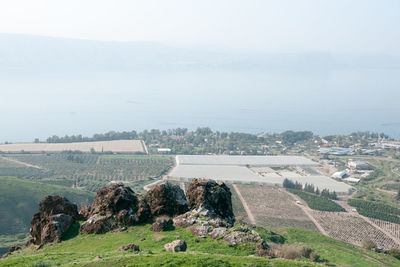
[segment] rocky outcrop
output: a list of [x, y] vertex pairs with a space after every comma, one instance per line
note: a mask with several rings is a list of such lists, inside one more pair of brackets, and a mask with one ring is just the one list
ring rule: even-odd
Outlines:
[[221, 182], [217, 182], [213, 180], [193, 179], [188, 188], [186, 196], [189, 203], [189, 208], [192, 210], [203, 210], [208, 211], [207, 216], [212, 217], [218, 217], [229, 222], [229, 223], [233, 223], [235, 219], [233, 212], [231, 198], [231, 193], [229, 187], [225, 183]]
[[188, 211], [188, 203], [186, 199], [185, 195], [183, 191], [180, 187], [176, 185], [172, 185], [168, 183], [160, 184], [151, 190], [146, 193], [145, 199], [150, 208], [152, 215], [155, 217], [162, 215], [173, 216], [182, 214]]
[[156, 219], [155, 221], [150, 228], [151, 231], [156, 232], [166, 231], [173, 227], [173, 222], [171, 218], [167, 216], [161, 216], [157, 218]]
[[170, 243], [165, 244], [164, 247], [166, 251], [175, 252], [182, 252], [186, 251], [187, 247], [187, 245], [185, 241], [183, 240], [176, 240]]
[[80, 229], [80, 233], [93, 233], [98, 234], [107, 232], [121, 226], [131, 225], [137, 223], [147, 222], [151, 220], [151, 215], [149, 207], [140, 195], [135, 194], [131, 188], [123, 186], [122, 184], [115, 184], [101, 188], [96, 195], [92, 205], [81, 210], [80, 213], [86, 217], [87, 221], [83, 223]]
[[191, 211], [176, 217], [173, 219], [175, 227], [189, 228], [192, 234], [200, 238], [210, 237], [214, 239], [220, 239], [234, 246], [240, 243], [247, 243], [251, 244], [257, 249], [265, 249], [268, 247], [265, 241], [257, 232], [245, 225], [234, 227], [235, 218], [232, 210], [231, 193], [229, 188], [222, 182], [216, 182], [212, 180], [193, 179], [187, 191], [187, 197]]
[[78, 212], [77, 206], [68, 201], [65, 197], [57, 196], [47, 196], [39, 203], [39, 212], [32, 217], [30, 232], [32, 237], [31, 243], [38, 245], [42, 245], [48, 243], [57, 242], [61, 241], [63, 235], [76, 220], [82, 219]]

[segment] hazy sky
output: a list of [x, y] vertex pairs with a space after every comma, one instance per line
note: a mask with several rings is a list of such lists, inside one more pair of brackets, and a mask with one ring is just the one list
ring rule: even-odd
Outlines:
[[129, 41], [154, 41], [178, 45], [219, 46], [236, 49], [294, 52], [317, 50], [336, 52], [375, 52], [400, 55], [400, 0], [394, 0], [256, 0], [139, 0], [1, 0], [0, 5], [0, 33], [20, 33], [102, 40]]

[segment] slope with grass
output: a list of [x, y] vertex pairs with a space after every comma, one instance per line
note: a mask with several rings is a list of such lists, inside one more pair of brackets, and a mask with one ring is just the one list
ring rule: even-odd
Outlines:
[[[17, 241], [20, 239], [12, 236], [21, 233], [27, 233], [29, 230], [30, 222], [33, 215], [37, 211], [39, 202], [47, 195], [62, 195], [66, 197], [77, 204], [88, 203], [92, 201], [93, 197], [92, 193], [87, 192], [62, 186], [44, 184], [14, 177], [0, 177], [0, 238], [0, 247], [4, 247], [9, 246], [13, 242], [1, 242], [1, 240], [13, 240]], [[4, 238], [6, 234], [8, 238]]]
[[[57, 265], [64, 266], [68, 265], [85, 266], [158, 266], [164, 265], [171, 266], [265, 266], [269, 264], [276, 266], [316, 266], [319, 265], [303, 258], [297, 260], [273, 259], [255, 256], [253, 247], [245, 244], [233, 246], [220, 240], [214, 240], [210, 238], [197, 238], [187, 229], [178, 228], [167, 232], [154, 233], [149, 230], [149, 223], [128, 228], [126, 232], [116, 233], [109, 233], [101, 235], [84, 235], [75, 233], [71, 230], [65, 237], [66, 241], [50, 246], [46, 246], [40, 250], [26, 248], [0, 261], [0, 266], [53, 266]], [[319, 262], [330, 265], [353, 266], [398, 266], [400, 261], [388, 255], [377, 253], [331, 239], [320, 234], [304, 230], [285, 228], [273, 230], [279, 234], [271, 234], [270, 229], [259, 228], [255, 229], [267, 240], [281, 246], [311, 247], [321, 256]], [[176, 239], [184, 239], [189, 247], [185, 253], [177, 253], [165, 252], [163, 245]], [[141, 252], [117, 252], [118, 247], [132, 243], [140, 245]]]

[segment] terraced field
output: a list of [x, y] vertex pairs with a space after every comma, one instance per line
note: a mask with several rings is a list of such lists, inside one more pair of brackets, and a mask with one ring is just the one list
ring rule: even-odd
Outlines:
[[342, 241], [358, 245], [361, 245], [364, 239], [370, 239], [380, 248], [389, 249], [394, 247], [398, 247], [398, 245], [395, 241], [366, 221], [357, 214], [355, 213], [314, 211], [311, 212], [313, 216], [328, 234], [332, 238]]
[[294, 201], [288, 198], [287, 194], [274, 187], [259, 185], [250, 185], [236, 184], [255, 218], [257, 225], [280, 228], [283, 227], [292, 227], [310, 230], [318, 232], [318, 231], [315, 225], [297, 205]]
[[370, 219], [370, 220], [381, 228], [388, 232], [395, 237], [400, 240], [400, 224], [393, 223], [377, 219]]

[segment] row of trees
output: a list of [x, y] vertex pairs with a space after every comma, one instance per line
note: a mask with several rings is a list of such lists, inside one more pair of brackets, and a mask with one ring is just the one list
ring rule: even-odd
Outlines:
[[280, 143], [287, 145], [292, 145], [295, 143], [300, 143], [309, 142], [314, 136], [312, 132], [301, 132], [287, 131], [280, 134], [256, 134], [233, 132], [212, 131], [209, 127], [200, 127], [193, 131], [190, 131], [186, 128], [179, 128], [162, 131], [155, 129], [149, 131], [145, 130], [141, 132], [132, 131], [117, 132], [113, 131], [102, 134], [96, 134], [91, 137], [85, 137], [81, 135], [76, 135], [60, 137], [55, 135], [46, 139], [48, 143], [88, 142], [92, 141], [125, 140], [140, 139], [150, 146], [150, 150], [156, 151], [155, 146], [171, 148], [173, 153], [180, 154], [203, 154], [208, 153], [223, 154], [227, 153], [232, 154], [247, 154], [251, 155], [262, 154], [269, 154], [274, 153], [269, 150], [269, 147], [281, 147]]
[[314, 194], [323, 197], [335, 200], [337, 200], [337, 195], [335, 191], [331, 192], [330, 191], [329, 189], [324, 189], [321, 191], [312, 184], [310, 184], [306, 183], [304, 186], [300, 183], [296, 181], [297, 182], [293, 182], [292, 180], [286, 178], [283, 182], [283, 187], [288, 188], [294, 189]]
[[354, 207], [356, 207], [358, 212], [362, 215], [368, 217], [382, 220], [394, 223], [400, 224], [400, 219], [399, 217], [400, 213], [400, 209], [386, 204], [369, 201], [358, 199], [349, 199], [348, 204]]

